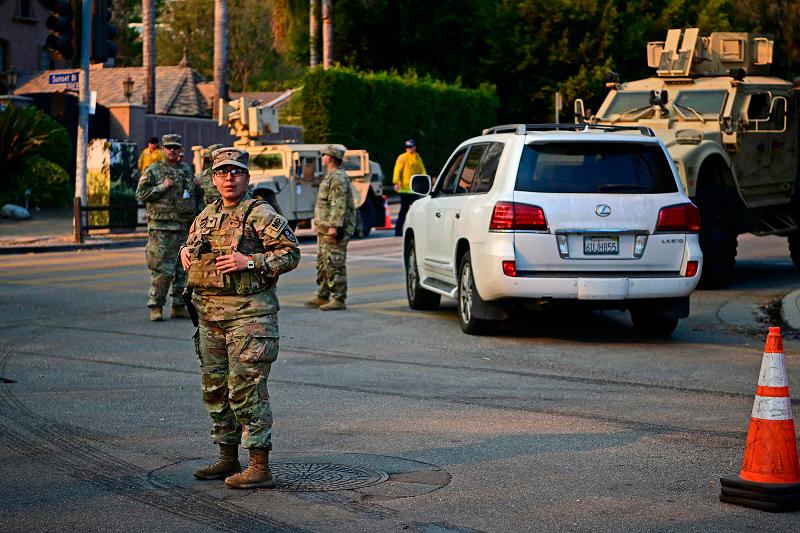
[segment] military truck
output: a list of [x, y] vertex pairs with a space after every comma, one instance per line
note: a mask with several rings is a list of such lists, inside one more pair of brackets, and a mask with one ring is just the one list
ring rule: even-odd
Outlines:
[[[229, 102], [220, 101], [218, 124], [228, 125], [232, 134], [239, 138], [233, 144], [247, 151], [250, 156], [249, 162], [251, 192], [254, 196], [263, 198], [288, 219], [293, 228], [300, 226], [310, 227], [319, 185], [325, 173], [322, 163], [322, 152], [327, 145], [295, 143], [263, 144], [260, 138], [265, 132], [278, 132], [278, 117], [277, 110], [248, 101], [246, 96]], [[343, 165], [352, 182], [360, 220], [356, 236], [368, 235], [372, 227], [383, 225], [383, 204], [380, 195], [372, 185], [375, 173], [381, 176], [379, 164], [369, 161], [369, 154], [364, 150], [346, 150]], [[196, 172], [202, 167], [203, 146], [194, 146], [193, 151]]]
[[655, 77], [622, 83], [616, 75], [607, 85], [611, 90], [595, 115], [587, 117], [582, 100], [575, 101], [575, 121], [599, 124], [648, 127], [663, 140], [678, 170], [689, 195], [700, 209], [701, 219], [700, 243], [704, 254], [703, 285], [707, 287], [721, 286], [729, 279], [735, 264], [738, 234], [749, 232], [758, 235], [788, 236], [793, 263], [800, 268], [800, 243], [797, 174], [798, 158], [797, 135], [797, 106], [792, 84], [768, 74], [773, 54], [772, 36], [734, 32], [716, 32], [701, 38], [697, 28], [668, 30], [666, 41], [650, 42], [647, 46], [648, 65], [655, 69]]

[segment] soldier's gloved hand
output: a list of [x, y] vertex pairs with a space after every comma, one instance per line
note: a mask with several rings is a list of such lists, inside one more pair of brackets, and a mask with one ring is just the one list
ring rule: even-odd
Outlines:
[[181, 263], [186, 271], [188, 272], [191, 264], [191, 255], [188, 247], [184, 246], [186, 247], [181, 248], [180, 253], [180, 257]]
[[235, 272], [247, 269], [248, 263], [251, 259], [251, 258], [242, 254], [237, 251], [229, 255], [223, 255], [216, 258], [216, 266], [217, 270], [225, 274], [229, 274]]
[[163, 184], [166, 189], [168, 189], [172, 187], [175, 181], [169, 178], [165, 178], [163, 181]]

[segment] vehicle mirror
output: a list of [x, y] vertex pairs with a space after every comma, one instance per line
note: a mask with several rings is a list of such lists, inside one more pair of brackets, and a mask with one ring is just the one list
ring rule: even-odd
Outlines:
[[575, 123], [580, 124], [584, 124], [586, 117], [585, 112], [584, 103], [582, 99], [576, 99], [574, 102], [574, 115]]
[[426, 196], [430, 194], [431, 190], [431, 176], [424, 174], [416, 174], [411, 176], [411, 182], [410, 184], [412, 192], [420, 196]]

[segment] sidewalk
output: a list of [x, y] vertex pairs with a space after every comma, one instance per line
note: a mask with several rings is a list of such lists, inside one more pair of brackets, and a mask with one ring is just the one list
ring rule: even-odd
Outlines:
[[147, 238], [146, 230], [122, 233], [94, 233], [84, 238], [84, 243], [73, 243], [73, 221], [72, 208], [51, 208], [31, 212], [31, 219], [22, 221], [16, 220], [0, 219], [0, 255], [71, 251], [87, 249], [131, 247], [144, 245]]

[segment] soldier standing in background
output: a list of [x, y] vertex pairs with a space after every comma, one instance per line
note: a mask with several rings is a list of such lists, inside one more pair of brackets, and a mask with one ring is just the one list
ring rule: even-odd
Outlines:
[[341, 167], [345, 150], [329, 145], [323, 153], [322, 163], [328, 172], [320, 184], [315, 207], [314, 222], [317, 232], [317, 280], [318, 288], [315, 297], [305, 303], [305, 307], [317, 307], [323, 311], [347, 309], [345, 304], [347, 288], [346, 263], [346, 252], [348, 243], [355, 229], [356, 215], [352, 185], [350, 179]]
[[200, 173], [196, 175], [196, 180], [203, 191], [200, 197], [200, 207], [201, 211], [207, 205], [212, 203], [216, 200], [220, 198], [219, 192], [213, 182], [212, 171], [212, 153], [216, 150], [224, 146], [221, 144], [213, 144], [208, 147], [203, 159], [203, 168]]
[[[272, 415], [267, 387], [271, 364], [277, 359], [279, 344], [277, 313], [279, 308], [275, 290], [279, 275], [294, 269], [299, 264], [300, 254], [296, 238], [284, 218], [265, 202], [252, 199], [246, 191], [249, 181], [248, 152], [234, 148], [220, 148], [213, 153], [212, 175], [222, 200], [208, 205], [192, 224], [186, 245], [180, 251], [181, 262], [189, 273], [189, 288], [193, 289], [192, 302], [198, 311], [199, 319], [196, 346], [202, 369], [202, 395], [205, 406], [213, 421], [212, 436], [221, 449], [218, 462], [194, 471], [195, 478], [206, 480], [225, 478], [225, 484], [232, 488], [272, 487], [273, 483], [268, 459], [272, 444]], [[250, 451], [250, 463], [243, 473], [237, 456], [240, 441]]]
[[163, 320], [162, 307], [166, 301], [167, 293], [172, 284], [172, 301], [171, 318], [189, 318], [182, 295], [186, 281], [186, 273], [178, 262], [179, 247], [185, 240], [191, 223], [196, 213], [196, 188], [191, 169], [179, 160], [182, 147], [180, 135], [170, 134], [162, 136], [165, 159], [149, 165], [138, 182], [136, 198], [146, 204], [148, 227], [148, 240], [145, 251], [147, 264], [151, 272], [151, 282], [147, 305], [150, 309], [150, 321]]

